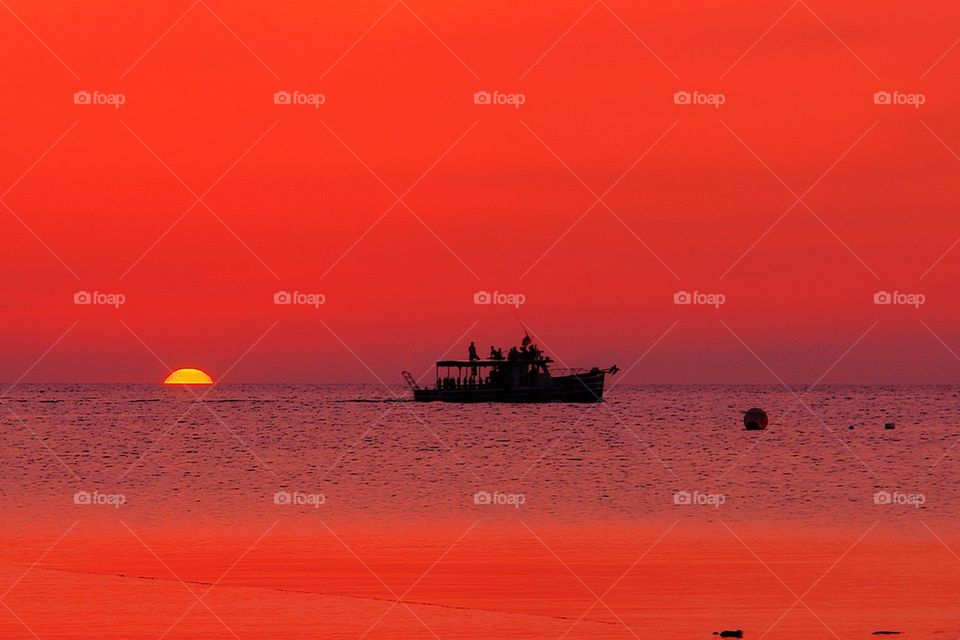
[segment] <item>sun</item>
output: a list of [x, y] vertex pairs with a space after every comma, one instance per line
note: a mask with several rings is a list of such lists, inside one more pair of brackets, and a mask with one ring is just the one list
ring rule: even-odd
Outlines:
[[181, 368], [170, 373], [164, 381], [164, 385], [207, 385], [214, 384], [211, 376], [202, 370], [194, 368]]

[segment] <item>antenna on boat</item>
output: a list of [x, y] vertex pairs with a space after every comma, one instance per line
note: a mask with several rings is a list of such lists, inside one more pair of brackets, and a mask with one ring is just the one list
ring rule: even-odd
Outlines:
[[528, 344], [533, 342], [528, 330], [524, 323], [518, 319], [518, 320], [524, 333], [524, 338], [522, 343], [525, 347]]
[[521, 327], [523, 331], [525, 338], [532, 340], [530, 337], [530, 333], [524, 322], [520, 319], [519, 314], [516, 308], [514, 308], [514, 312], [517, 317], [517, 320]]

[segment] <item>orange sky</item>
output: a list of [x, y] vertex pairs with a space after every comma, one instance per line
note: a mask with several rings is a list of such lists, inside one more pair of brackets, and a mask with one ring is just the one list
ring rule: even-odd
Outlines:
[[[3, 152], [0, 156], [0, 379], [35, 381], [159, 381], [172, 366], [198, 365], [229, 381], [377, 381], [358, 358], [392, 384], [402, 368], [420, 374], [468, 330], [481, 347], [518, 339], [520, 318], [566, 364], [628, 367], [656, 343], [626, 382], [812, 382], [829, 370], [824, 382], [953, 382], [960, 371], [960, 303], [954, 294], [960, 250], [947, 252], [960, 235], [956, 212], [960, 186], [958, 95], [960, 8], [956, 3], [846, 2], [576, 2], [349, 2], [337, 6], [308, 2], [70, 2], [7, 0], [0, 10]], [[472, 303], [477, 290], [524, 294], [522, 308]], [[924, 294], [922, 307], [872, 304], [877, 290]], [[724, 294], [721, 308], [672, 303], [677, 290]], [[277, 290], [324, 294], [321, 307], [272, 304]], [[75, 291], [123, 293], [123, 306], [73, 304]], [[473, 104], [478, 90], [524, 94], [523, 106]], [[673, 104], [677, 90], [724, 95], [723, 106]], [[321, 106], [273, 104], [276, 90], [324, 95]], [[76, 91], [123, 94], [123, 106], [73, 104]], [[923, 95], [922, 106], [873, 104], [876, 90]]]

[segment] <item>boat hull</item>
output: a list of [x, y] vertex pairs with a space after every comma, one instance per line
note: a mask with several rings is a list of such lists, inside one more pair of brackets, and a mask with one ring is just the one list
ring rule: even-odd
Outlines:
[[541, 403], [548, 402], [593, 403], [601, 401], [604, 388], [605, 371], [593, 371], [586, 373], [561, 376], [551, 378], [548, 385], [538, 386], [482, 387], [465, 387], [450, 389], [414, 389], [414, 400], [422, 402], [438, 402], [468, 403], [483, 402], [514, 403]]

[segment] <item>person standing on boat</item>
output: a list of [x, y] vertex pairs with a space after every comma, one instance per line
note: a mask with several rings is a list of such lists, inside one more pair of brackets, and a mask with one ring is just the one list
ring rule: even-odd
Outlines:
[[530, 359], [534, 362], [531, 366], [534, 376], [538, 375], [542, 366], [543, 371], [546, 372], [546, 363], [540, 361], [543, 357], [543, 353], [535, 344], [531, 344], [529, 348]]
[[[468, 357], [469, 361], [474, 362], [480, 360], [475, 343], [471, 341], [468, 348]], [[475, 380], [477, 376], [478, 370], [476, 366], [472, 366], [470, 372], [470, 379], [471, 385]]]

